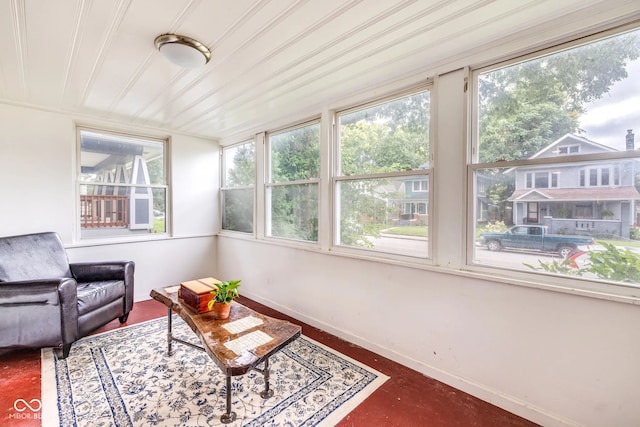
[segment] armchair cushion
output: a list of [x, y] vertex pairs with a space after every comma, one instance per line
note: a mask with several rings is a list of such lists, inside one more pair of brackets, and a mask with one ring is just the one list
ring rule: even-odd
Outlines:
[[107, 281], [78, 283], [77, 291], [78, 305], [78, 314], [81, 316], [113, 301], [124, 298], [125, 294], [125, 288], [124, 281], [120, 280], [111, 280]]

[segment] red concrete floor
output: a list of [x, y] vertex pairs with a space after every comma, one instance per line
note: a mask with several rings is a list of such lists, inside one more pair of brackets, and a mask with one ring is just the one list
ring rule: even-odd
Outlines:
[[[474, 397], [423, 375], [417, 372], [285, 315], [244, 297], [239, 297], [239, 302], [255, 310], [270, 316], [289, 320], [303, 326], [303, 334], [371, 367], [389, 376], [389, 380], [336, 425], [340, 427], [369, 427], [373, 426], [422, 427], [459, 426], [470, 427], [535, 426], [535, 424]], [[0, 355], [0, 426], [41, 427], [40, 412], [31, 410], [23, 401], [27, 402], [36, 410], [41, 396], [40, 383], [40, 350], [22, 350]], [[135, 303], [127, 324], [132, 324], [164, 316], [168, 313], [165, 306], [152, 300]], [[99, 329], [96, 333], [125, 326], [116, 320]]]

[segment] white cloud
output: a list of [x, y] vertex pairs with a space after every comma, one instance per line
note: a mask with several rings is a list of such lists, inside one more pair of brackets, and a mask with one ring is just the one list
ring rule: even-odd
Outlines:
[[624, 80], [616, 83], [606, 96], [587, 105], [587, 112], [580, 117], [580, 127], [586, 132], [585, 137], [602, 144], [621, 150], [625, 150], [625, 140], [628, 129], [633, 129], [635, 134], [639, 135], [636, 139], [636, 148], [640, 148], [640, 60], [636, 60], [627, 66], [628, 77]]

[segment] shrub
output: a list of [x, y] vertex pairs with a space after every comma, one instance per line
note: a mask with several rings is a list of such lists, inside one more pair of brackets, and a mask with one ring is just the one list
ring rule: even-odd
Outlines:
[[508, 228], [503, 221], [497, 221], [495, 222], [486, 224], [483, 228], [482, 232], [500, 232], [504, 231]]
[[539, 261], [540, 266], [536, 267], [525, 263], [526, 266], [532, 269], [545, 271], [550, 273], [582, 276], [587, 273], [594, 275], [600, 279], [618, 282], [640, 284], [640, 255], [627, 249], [619, 248], [612, 244], [604, 242], [600, 242], [606, 249], [603, 251], [589, 251], [589, 262], [581, 269], [577, 269], [572, 261], [569, 258], [559, 262], [555, 260], [548, 263]]

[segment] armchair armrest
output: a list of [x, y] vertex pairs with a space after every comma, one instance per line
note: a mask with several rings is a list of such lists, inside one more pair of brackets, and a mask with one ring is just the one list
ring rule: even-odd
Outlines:
[[[34, 311], [42, 311], [44, 306], [59, 306], [60, 333], [63, 343], [70, 343], [78, 339], [77, 320], [78, 316], [77, 303], [77, 282], [71, 278], [61, 278], [59, 279], [47, 279], [0, 282], [0, 308], [5, 308], [0, 310], [0, 325], [7, 325], [18, 322], [24, 325], [23, 332], [28, 331], [33, 335], [32, 340], [37, 341], [41, 339], [45, 341], [50, 332], [46, 325], [34, 323]], [[15, 337], [6, 336], [7, 341], [11, 342]], [[24, 320], [15, 318], [15, 316], [22, 316]], [[4, 319], [3, 316], [11, 316], [11, 319]], [[59, 321], [57, 317], [51, 321]]]
[[43, 304], [58, 305], [61, 298], [59, 293], [63, 294], [68, 298], [74, 298], [75, 292], [75, 286], [69, 286], [65, 283], [70, 280], [76, 283], [72, 279], [64, 278], [58, 279], [46, 279], [0, 282], [0, 305], [21, 304]]
[[79, 282], [85, 282], [111, 280], [126, 280], [128, 265], [132, 261], [108, 261], [104, 262], [87, 262], [71, 263], [70, 266], [71, 271], [75, 279]]
[[73, 275], [78, 282], [88, 282], [110, 280], [123, 280], [125, 287], [125, 304], [124, 311], [126, 315], [133, 308], [134, 292], [134, 277], [135, 263], [132, 261], [106, 261], [104, 262], [85, 262], [71, 263], [70, 268]]

